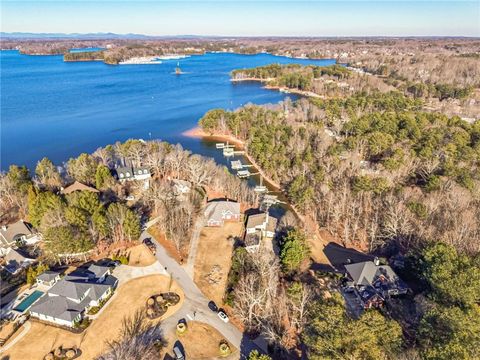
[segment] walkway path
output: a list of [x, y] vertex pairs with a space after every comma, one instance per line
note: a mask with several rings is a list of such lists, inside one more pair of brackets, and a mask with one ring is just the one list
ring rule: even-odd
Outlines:
[[264, 352], [267, 350], [263, 342], [252, 341], [236, 328], [233, 324], [223, 322], [218, 316], [216, 312], [211, 311], [208, 307], [209, 299], [205, 297], [184, 269], [174, 259], [169, 256], [164, 248], [145, 230], [141, 236], [141, 240], [151, 237], [156, 246], [156, 256], [160, 263], [165, 267], [167, 271], [184, 291], [185, 299], [181, 308], [172, 316], [163, 321], [162, 325], [169, 328], [175, 326], [180, 319], [201, 321], [215, 328], [234, 346], [240, 350], [240, 355], [242, 359], [247, 357], [251, 350], [260, 349]]
[[16, 336], [13, 340], [5, 345], [1, 348], [0, 349], [0, 353], [7, 351], [9, 348], [13, 346], [21, 339], [27, 334], [31, 327], [31, 325], [30, 321], [26, 321], [23, 326], [23, 329], [21, 333]]

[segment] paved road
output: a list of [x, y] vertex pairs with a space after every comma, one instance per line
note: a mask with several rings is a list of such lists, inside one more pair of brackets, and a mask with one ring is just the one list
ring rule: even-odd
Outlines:
[[254, 342], [246, 337], [231, 323], [225, 323], [220, 319], [216, 313], [211, 311], [208, 307], [208, 299], [203, 295], [186, 271], [172, 258], [168, 255], [166, 251], [148, 232], [144, 231], [141, 236], [142, 239], [151, 237], [156, 246], [156, 256], [158, 260], [166, 269], [166, 270], [182, 288], [185, 294], [185, 299], [183, 305], [175, 314], [163, 321], [163, 325], [168, 328], [176, 326], [179, 319], [191, 320], [195, 320], [206, 323], [216, 329], [234, 346], [240, 350], [242, 360], [254, 349], [266, 351], [264, 344]]

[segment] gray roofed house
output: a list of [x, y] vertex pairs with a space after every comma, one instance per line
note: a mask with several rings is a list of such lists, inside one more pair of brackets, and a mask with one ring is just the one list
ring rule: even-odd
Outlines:
[[8, 248], [16, 245], [17, 241], [24, 242], [28, 244], [32, 244], [36, 242], [40, 239], [37, 233], [35, 233], [31, 225], [27, 223], [22, 220], [20, 220], [15, 223], [8, 225], [4, 225], [0, 227], [0, 257], [6, 254]]
[[19, 251], [11, 248], [9, 248], [5, 256], [5, 264], [4, 266], [6, 270], [12, 274], [14, 274], [23, 269], [28, 267], [38, 260], [27, 257]]
[[207, 204], [204, 213], [205, 217], [207, 221], [207, 226], [222, 226], [225, 221], [240, 221], [240, 205], [238, 202], [230, 201], [222, 201], [212, 201]]
[[60, 274], [57, 272], [48, 270], [38, 275], [36, 279], [36, 283], [45, 285], [50, 286], [54, 285], [59, 279], [60, 281]]
[[[87, 269], [78, 269], [57, 282], [36, 302], [30, 307], [30, 314], [34, 317], [44, 321], [48, 321], [60, 325], [70, 327], [74, 327], [76, 322], [80, 321], [89, 308], [100, 305], [102, 301], [106, 299], [117, 285], [118, 281], [115, 277], [110, 275], [108, 269], [105, 273], [105, 267], [96, 265], [92, 265]], [[51, 278], [51, 274], [46, 274], [45, 279]]]
[[[400, 279], [390, 266], [386, 265], [380, 265], [376, 258], [375, 262], [369, 261], [345, 265], [345, 268], [351, 281], [349, 285], [355, 289], [364, 304], [364, 307], [368, 308], [372, 306], [371, 299], [375, 300], [374, 306], [380, 306], [384, 299], [388, 299], [392, 295], [398, 295], [407, 293], [409, 289], [405, 283]], [[374, 297], [372, 293], [377, 293], [379, 297]]]

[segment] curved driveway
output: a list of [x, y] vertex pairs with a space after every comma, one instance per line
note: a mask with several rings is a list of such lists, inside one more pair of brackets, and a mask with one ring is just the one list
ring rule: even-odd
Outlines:
[[150, 237], [156, 246], [156, 256], [158, 260], [165, 268], [165, 269], [182, 288], [185, 295], [185, 299], [182, 307], [172, 316], [161, 322], [166, 327], [174, 327], [180, 319], [200, 321], [208, 324], [216, 329], [234, 346], [240, 350], [241, 359], [247, 358], [250, 351], [256, 349], [262, 352], [266, 352], [266, 346], [257, 341], [252, 341], [241, 332], [231, 323], [225, 323], [220, 319], [216, 313], [211, 311], [208, 307], [209, 299], [205, 297], [185, 270], [172, 258], [167, 253], [164, 247], [159, 244], [148, 231], [144, 231], [141, 236], [141, 240]]

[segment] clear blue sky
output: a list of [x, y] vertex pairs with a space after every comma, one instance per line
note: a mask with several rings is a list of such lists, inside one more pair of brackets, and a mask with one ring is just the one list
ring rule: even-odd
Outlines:
[[48, 1], [15, 1], [1, 0], [1, 30], [5, 32], [53, 32], [80, 33], [99, 32], [132, 33], [155, 35], [178, 35], [185, 34], [206, 35], [283, 36], [368, 36], [383, 35], [387, 36], [416, 35], [480, 36], [480, 0], [468, 1], [275, 1], [134, 1], [70, 1], [66, 0]]

